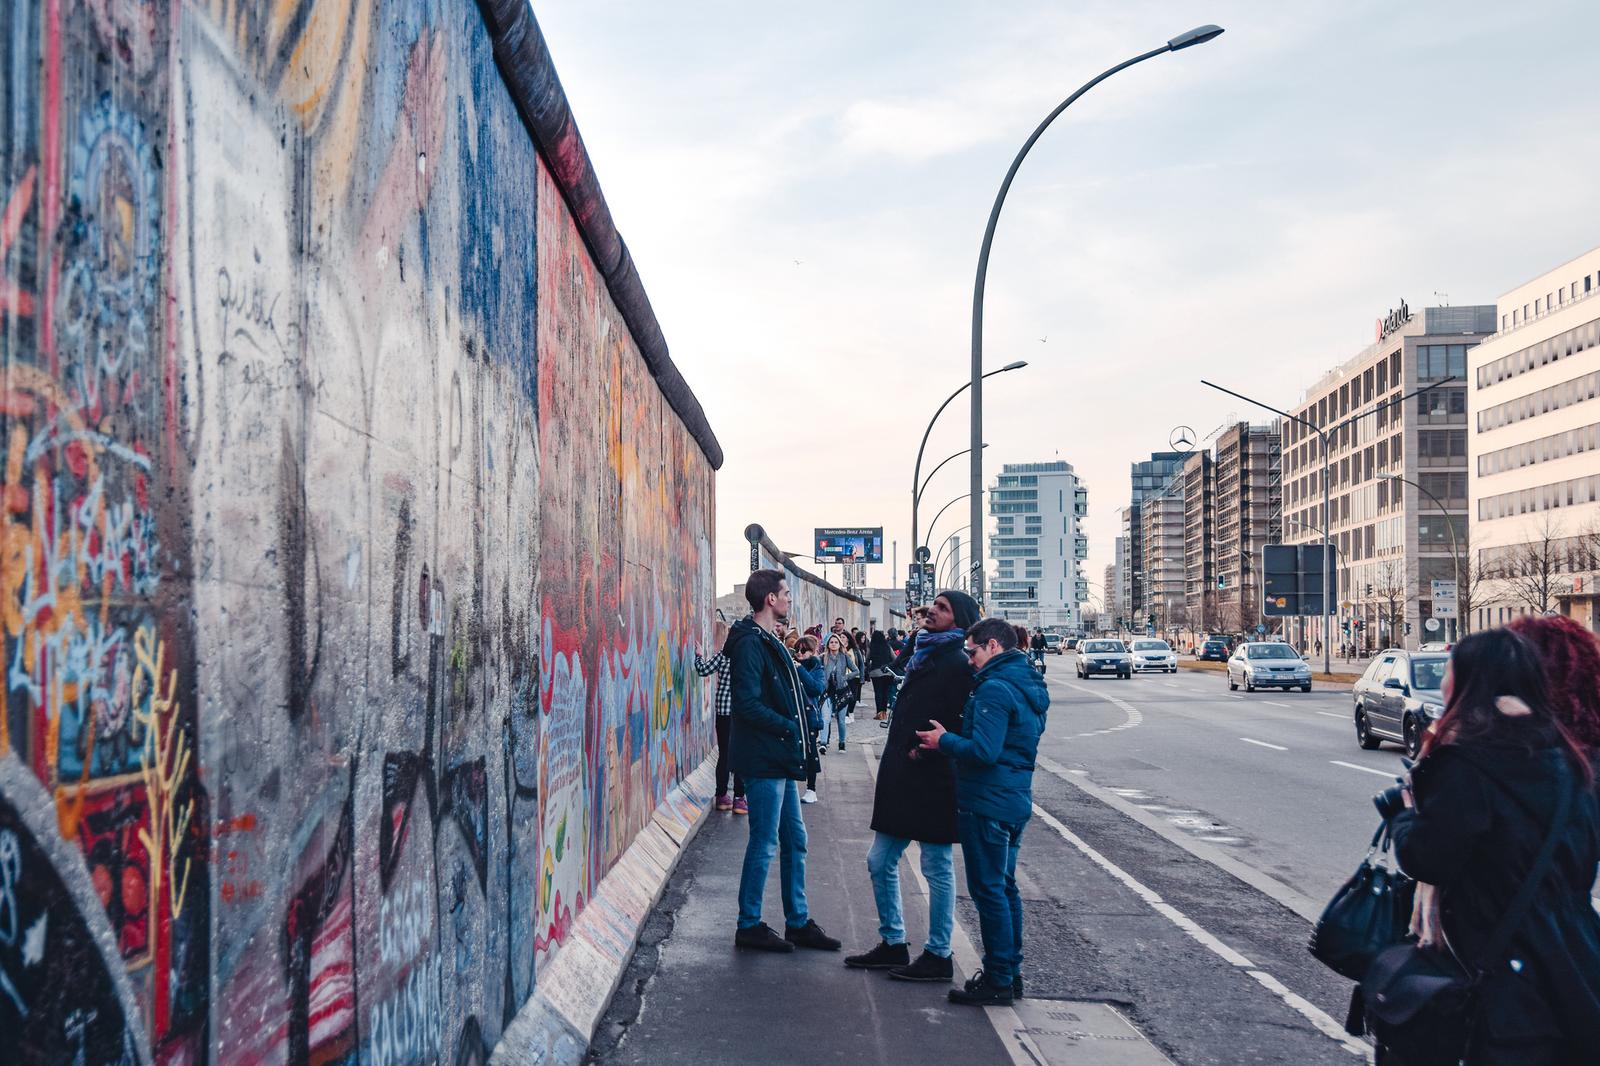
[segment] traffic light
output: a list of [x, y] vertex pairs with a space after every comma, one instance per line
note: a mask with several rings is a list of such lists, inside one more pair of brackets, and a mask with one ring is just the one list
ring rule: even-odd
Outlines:
[[1117, 616], [1115, 620], [1115, 624], [1118, 630], [1124, 629], [1124, 620], [1122, 616]]
[[1373, 593], [1373, 587], [1371, 583], [1366, 583], [1365, 588], [1365, 593], [1367, 597], [1371, 597]]
[[1412, 624], [1409, 622], [1404, 622], [1404, 635], [1410, 635], [1412, 631]]
[[1155, 626], [1155, 613], [1149, 613], [1146, 618], [1146, 623], [1150, 628]]
[[1343, 619], [1341, 622], [1342, 631], [1347, 634], [1351, 631], [1351, 623], [1349, 619]]
[[1358, 632], [1364, 630], [1365, 626], [1365, 621], [1357, 619], [1355, 623], [1355, 627]]

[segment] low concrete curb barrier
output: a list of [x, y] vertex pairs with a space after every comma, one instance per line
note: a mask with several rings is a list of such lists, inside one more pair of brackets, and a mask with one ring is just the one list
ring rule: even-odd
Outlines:
[[652, 818], [599, 884], [556, 956], [536, 974], [535, 990], [507, 1028], [490, 1058], [490, 1066], [577, 1066], [583, 1060], [596, 1027], [617, 988], [636, 947], [640, 933], [682, 855], [711, 808], [715, 757], [714, 752], [659, 804]]

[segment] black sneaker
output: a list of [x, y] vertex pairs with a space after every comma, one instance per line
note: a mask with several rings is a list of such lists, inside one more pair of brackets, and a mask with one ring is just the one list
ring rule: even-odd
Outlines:
[[846, 745], [842, 740], [838, 745], [838, 751], [843, 752], [846, 750]]
[[804, 926], [798, 928], [786, 927], [783, 939], [794, 946], [829, 951], [838, 951], [842, 945], [840, 940], [828, 936], [814, 920], [810, 918]]
[[1020, 1000], [1024, 998], [1024, 988], [1022, 975], [1018, 972], [1014, 978], [1012, 986], [1012, 992], [1014, 1000]]
[[924, 949], [914, 963], [890, 969], [888, 976], [893, 979], [906, 981], [951, 983], [953, 979], [953, 963], [951, 957], [941, 957]]
[[988, 981], [982, 970], [978, 970], [961, 988], [953, 988], [948, 993], [948, 998], [951, 1003], [982, 1006], [1008, 1006], [1014, 1003], [1014, 994], [1011, 986], [997, 987]]
[[789, 953], [795, 951], [795, 945], [780, 936], [769, 926], [764, 923], [760, 923], [755, 926], [747, 928], [741, 928], [736, 931], [735, 946], [739, 948], [777, 953]]
[[883, 970], [907, 966], [910, 962], [908, 945], [904, 943], [892, 945], [880, 940], [880, 943], [867, 953], [845, 957], [844, 966], [856, 969]]

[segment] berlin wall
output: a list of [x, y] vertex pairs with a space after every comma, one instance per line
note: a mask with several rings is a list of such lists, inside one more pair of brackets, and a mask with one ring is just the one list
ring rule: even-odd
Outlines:
[[483, 1062], [619, 856], [710, 747], [710, 706], [691, 655], [709, 642], [716, 442], [668, 352], [608, 211], [532, 16], [519, 0], [196, 0], [188, 3], [10, 0], [0, 9], [0, 350], [5, 458], [0, 579], [6, 690], [0, 730], [0, 1061], [33, 1064]]

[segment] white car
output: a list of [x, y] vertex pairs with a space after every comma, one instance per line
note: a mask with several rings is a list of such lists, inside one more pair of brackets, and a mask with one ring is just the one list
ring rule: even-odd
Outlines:
[[1246, 642], [1237, 647], [1227, 664], [1229, 690], [1235, 690], [1242, 684], [1248, 693], [1260, 688], [1299, 688], [1304, 692], [1312, 692], [1311, 668], [1289, 644], [1282, 642]]
[[1132, 668], [1134, 672], [1153, 671], [1176, 673], [1178, 669], [1176, 655], [1166, 640], [1147, 638], [1137, 638], [1132, 641], [1131, 648]]
[[1081, 641], [1078, 647], [1077, 676], [1085, 679], [1097, 673], [1109, 673], [1124, 679], [1131, 677], [1132, 671], [1131, 656], [1120, 639], [1093, 639]]

